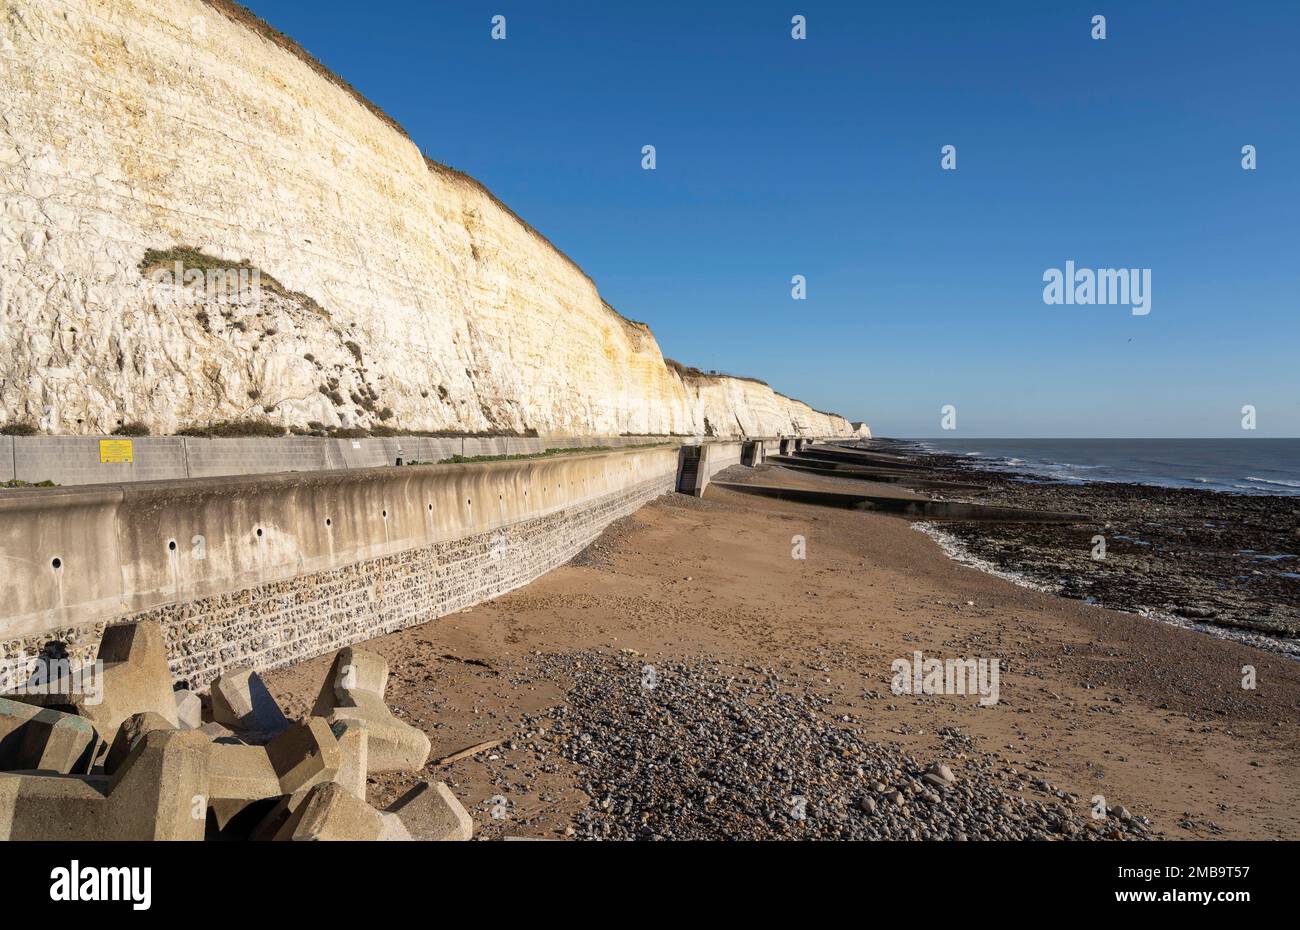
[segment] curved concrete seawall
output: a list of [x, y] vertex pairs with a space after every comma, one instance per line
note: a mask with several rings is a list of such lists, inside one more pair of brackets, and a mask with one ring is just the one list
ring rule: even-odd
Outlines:
[[[0, 633], [5, 657], [35, 654], [49, 638], [64, 639], [75, 659], [92, 658], [105, 623], [154, 618], [164, 625], [173, 675], [203, 689], [224, 669], [247, 664], [260, 669], [280, 666], [456, 611], [518, 587], [572, 558], [610, 523], [674, 488], [680, 455], [677, 444], [658, 447], [515, 461], [150, 482], [26, 491], [0, 495]], [[739, 461], [740, 443], [711, 443], [708, 474]]]

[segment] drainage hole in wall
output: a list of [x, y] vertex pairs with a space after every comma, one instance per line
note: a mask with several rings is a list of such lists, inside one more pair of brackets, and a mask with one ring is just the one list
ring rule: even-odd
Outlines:
[[432, 512], [433, 508], [431, 503], [429, 503], [428, 506], [428, 511], [431, 512]]
[[328, 528], [332, 526], [332, 519], [330, 518], [326, 518], [325, 520], [325, 524]]
[[175, 540], [170, 540], [168, 543], [168, 549], [173, 552], [177, 549], [177, 544]]
[[260, 527], [256, 529], [256, 536], [260, 538], [261, 537], [263, 536], [263, 531]]
[[56, 557], [52, 559], [52, 569], [59, 570], [62, 566], [62, 562], [60, 558]]
[[388, 515], [388, 511], [386, 509], [382, 511], [382, 514], [383, 518], [387, 519]]

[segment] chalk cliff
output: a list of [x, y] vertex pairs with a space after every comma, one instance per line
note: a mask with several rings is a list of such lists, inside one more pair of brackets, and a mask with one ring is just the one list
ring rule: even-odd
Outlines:
[[[579, 268], [471, 178], [427, 161], [398, 127], [283, 39], [242, 19], [240, 10], [223, 0], [0, 0], [0, 421], [29, 422], [53, 433], [97, 433], [139, 420], [158, 433], [223, 419], [262, 418], [288, 426], [385, 426], [418, 430], [525, 431], [547, 434], [850, 435], [850, 423], [774, 392], [762, 382], [700, 374], [666, 365], [651, 330], [614, 312]], [[175, 269], [257, 269], [259, 288], [225, 293], [210, 279], [199, 285], [157, 277]]]

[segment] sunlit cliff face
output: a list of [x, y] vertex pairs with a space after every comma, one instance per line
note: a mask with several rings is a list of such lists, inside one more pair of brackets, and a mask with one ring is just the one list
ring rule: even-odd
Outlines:
[[[666, 367], [653, 334], [608, 309], [582, 271], [468, 178], [429, 165], [406, 137], [300, 58], [198, 0], [10, 0], [0, 26], [0, 98], [6, 102], [0, 129], [0, 398], [5, 418], [59, 433], [105, 432], [124, 422], [143, 422], [156, 434], [215, 420], [258, 418], [289, 426], [368, 426], [555, 434], [848, 435], [850, 425], [744, 379], [683, 377]], [[261, 286], [237, 292], [160, 275], [145, 258], [181, 250], [206, 267], [257, 269]]]

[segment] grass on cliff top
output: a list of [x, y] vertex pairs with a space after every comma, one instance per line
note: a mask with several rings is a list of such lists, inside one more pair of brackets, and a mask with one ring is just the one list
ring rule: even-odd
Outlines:
[[667, 367], [684, 379], [707, 380], [718, 380], [726, 378], [769, 386], [767, 382], [757, 378], [713, 371], [707, 372], [692, 366], [686, 366], [676, 360], [665, 357], [664, 362]]
[[783, 397], [789, 401], [795, 403], [801, 403], [815, 414], [819, 414], [823, 416], [832, 416], [837, 419], [844, 420], [848, 424], [848, 420], [838, 414], [833, 414], [828, 410], [819, 410], [808, 402], [782, 393], [777, 390], [773, 390], [777, 397]]
[[[749, 381], [753, 384], [760, 384], [767, 388], [771, 388], [767, 381], [744, 375], [730, 375], [726, 372], [708, 372], [682, 364], [675, 359], [664, 358], [663, 362], [682, 379], [692, 379], [696, 381], [717, 381], [726, 377], [740, 381]], [[780, 392], [774, 388], [772, 392], [779, 397], [783, 397], [792, 403], [800, 403], [815, 413], [824, 416], [833, 416], [842, 420], [842, 416], [825, 410], [819, 410], [808, 402]]]
[[[476, 178], [460, 170], [431, 158], [422, 152], [427, 168], [440, 176], [457, 180], [479, 191], [507, 215], [515, 220], [527, 232], [551, 249], [568, 264], [598, 292], [594, 280], [566, 253], [557, 246], [547, 237], [519, 215]], [[617, 319], [629, 326], [649, 332], [650, 327], [647, 323], [630, 319], [602, 299], [602, 306]]]
[[[295, 56], [320, 76], [341, 89], [372, 114], [403, 137], [415, 144], [402, 125], [343, 78], [326, 66], [291, 37], [272, 26], [251, 10], [234, 0], [201, 0], [229, 19], [246, 27], [258, 35]], [[454, 177], [479, 190], [527, 231], [553, 250], [595, 288], [595, 282], [573, 259], [501, 200], [479, 180], [464, 172], [429, 157], [421, 151], [428, 169], [444, 177]], [[650, 331], [647, 323], [630, 319], [617, 311], [613, 306], [602, 300], [604, 307], [619, 320], [633, 327]]]
[[378, 118], [406, 138], [410, 138], [402, 126], [345, 80], [323, 64], [292, 38], [272, 26], [252, 11], [233, 0], [202, 0], [208, 5], [230, 19], [247, 27], [265, 39], [296, 56], [317, 73], [346, 92]]
[[[440, 460], [435, 464], [463, 464], [543, 458], [564, 455], [646, 448], [661, 446], [666, 443], [646, 443], [614, 447], [608, 446], [553, 448], [537, 453], [468, 456], [456, 455]], [[431, 463], [413, 461], [406, 464], [414, 465]]]
[[[246, 27], [258, 35], [295, 56], [320, 76], [341, 89], [372, 114], [403, 137], [415, 144], [403, 126], [339, 75], [327, 67], [291, 37], [272, 26], [248, 8], [233, 0], [201, 0], [229, 19]], [[493, 202], [521, 224], [527, 230], [553, 249], [585, 278], [592, 280], [573, 260], [531, 225], [520, 217], [477, 179], [452, 167], [424, 156], [428, 168], [441, 175], [455, 177], [479, 189]], [[646, 326], [629, 320], [614, 311], [617, 316], [634, 325]]]

